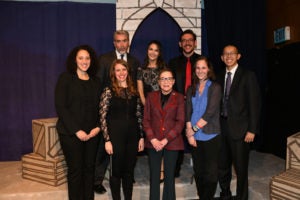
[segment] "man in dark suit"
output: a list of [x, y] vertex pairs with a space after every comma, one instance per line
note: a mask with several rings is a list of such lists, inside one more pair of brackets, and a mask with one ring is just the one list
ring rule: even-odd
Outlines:
[[241, 56], [236, 46], [232, 45], [228, 45], [224, 47], [221, 57], [227, 68], [221, 72], [218, 77], [218, 81], [222, 87], [224, 92], [221, 113], [221, 123], [222, 143], [219, 167], [219, 182], [221, 189], [220, 199], [232, 199], [230, 188], [230, 184], [232, 176], [232, 164], [236, 172], [237, 180], [236, 199], [241, 200], [248, 200], [248, 169], [250, 146], [259, 130], [259, 124], [261, 108], [260, 90], [258, 82], [254, 73], [238, 65], [238, 61]]
[[[123, 59], [127, 61], [129, 66], [131, 70], [130, 71], [131, 77], [134, 83], [136, 83], [137, 69], [140, 65], [139, 61], [135, 57], [131, 55], [127, 52], [130, 44], [129, 37], [129, 33], [124, 30], [118, 30], [114, 32], [113, 40], [114, 38], [113, 45], [114, 43], [115, 50], [104, 54], [99, 56], [99, 65], [100, 67], [96, 75], [100, 78], [102, 88], [110, 86], [111, 82], [109, 75], [111, 65], [115, 59]], [[97, 193], [102, 194], [106, 192], [106, 190], [102, 183], [104, 179], [106, 170], [109, 163], [109, 157], [104, 148], [104, 142], [103, 137], [100, 141], [99, 147], [96, 158], [95, 171], [94, 191]]]
[[135, 84], [136, 82], [137, 69], [140, 65], [140, 63], [137, 58], [136, 58], [127, 52], [130, 44], [129, 38], [129, 34], [127, 31], [123, 30], [116, 30], [114, 34], [113, 39], [114, 39], [113, 43], [115, 48], [115, 50], [104, 54], [99, 56], [99, 62], [100, 68], [97, 73], [97, 75], [100, 79], [102, 83], [102, 87], [104, 88], [108, 86], [110, 86], [111, 81], [110, 80], [109, 74], [109, 70], [113, 61], [116, 59], [124, 59], [128, 64], [131, 69], [130, 74]]
[[[175, 79], [176, 81], [174, 87], [175, 90], [184, 95], [186, 94], [186, 90], [189, 85], [191, 85], [192, 79], [192, 72], [195, 72], [194, 67], [195, 61], [200, 55], [196, 53], [194, 51], [197, 45], [196, 35], [192, 30], [188, 29], [188, 30], [183, 31], [179, 39], [179, 45], [183, 53], [179, 56], [174, 58], [169, 61], [169, 66], [172, 70], [175, 75]], [[180, 172], [181, 166], [183, 162], [184, 156], [184, 151], [180, 151], [177, 162], [175, 172], [175, 177], [179, 177], [180, 176]], [[191, 67], [189, 71], [187, 71], [187, 63], [190, 62], [190, 67]], [[185, 133], [183, 132], [182, 134], [184, 138], [186, 146], [188, 144], [185, 138]]]

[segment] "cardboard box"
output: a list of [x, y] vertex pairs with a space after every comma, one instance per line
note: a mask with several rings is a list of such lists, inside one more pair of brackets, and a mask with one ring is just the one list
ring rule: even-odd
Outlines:
[[33, 152], [40, 155], [47, 160], [51, 160], [59, 158], [63, 158], [63, 154], [56, 129], [56, 126], [57, 118], [48, 118], [46, 119], [38, 119], [32, 120], [32, 124], [33, 144]]
[[270, 199], [273, 200], [299, 200], [300, 198], [300, 171], [296, 169], [291, 168], [281, 173], [280, 174], [273, 177], [270, 183]]
[[63, 158], [59, 158], [50, 160], [45, 160], [41, 155], [34, 153], [29, 153], [31, 154], [27, 154], [22, 157], [22, 176], [23, 178], [35, 181], [49, 185], [54, 186], [58, 186], [66, 182], [67, 167], [64, 159]]
[[288, 137], [287, 140], [287, 146], [286, 165], [286, 169], [290, 169], [291, 168], [300, 170], [300, 132], [297, 133]]

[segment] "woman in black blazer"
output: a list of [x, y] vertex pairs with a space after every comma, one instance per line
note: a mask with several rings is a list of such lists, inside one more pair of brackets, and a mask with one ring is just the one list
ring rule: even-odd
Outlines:
[[74, 48], [68, 56], [66, 63], [67, 71], [61, 74], [57, 82], [55, 90], [55, 105], [58, 117], [57, 128], [59, 135], [60, 143], [64, 154], [68, 169], [68, 194], [70, 200], [90, 200], [94, 199], [93, 183], [94, 181], [94, 165], [98, 141], [98, 133], [100, 132], [99, 119], [99, 98], [101, 90], [99, 79], [94, 76], [97, 69], [97, 59], [95, 51], [89, 46], [85, 45], [81, 45]]

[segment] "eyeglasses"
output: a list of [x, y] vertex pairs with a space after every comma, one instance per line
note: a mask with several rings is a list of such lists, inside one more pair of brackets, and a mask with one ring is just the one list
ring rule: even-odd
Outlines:
[[165, 78], [158, 78], [160, 79], [158, 80], [163, 82], [164, 81], [170, 82], [175, 78], [171, 77], [167, 77]]
[[228, 56], [226, 57], [231, 56], [238, 54], [237, 52], [229, 52], [227, 53], [223, 53], [223, 56]]
[[181, 42], [184, 43], [189, 43], [194, 42], [194, 39], [190, 38], [192, 39], [182, 39]]

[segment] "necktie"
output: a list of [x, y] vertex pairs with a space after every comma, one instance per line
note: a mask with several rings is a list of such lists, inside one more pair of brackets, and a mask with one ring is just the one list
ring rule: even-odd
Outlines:
[[120, 56], [123, 61], [124, 59], [124, 54], [121, 54]]
[[227, 117], [228, 112], [227, 111], [227, 104], [229, 96], [230, 89], [231, 85], [231, 72], [227, 72], [227, 76], [225, 86], [225, 92], [223, 100], [223, 116], [226, 117]]
[[192, 71], [191, 67], [192, 68], [189, 56], [187, 59], [186, 68], [186, 75], [185, 79], [186, 77], [185, 86], [185, 94], [187, 90], [187, 89], [191, 84], [192, 75]]

